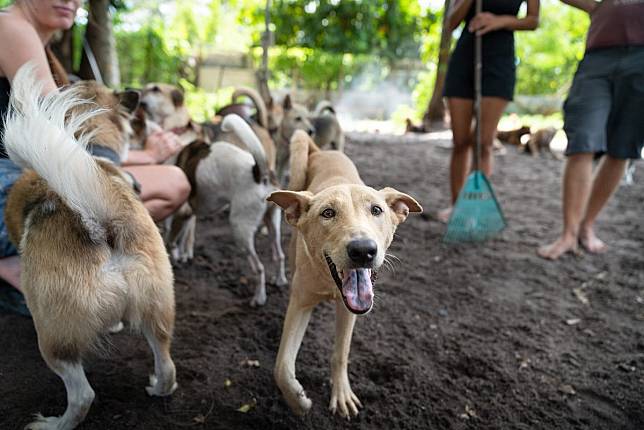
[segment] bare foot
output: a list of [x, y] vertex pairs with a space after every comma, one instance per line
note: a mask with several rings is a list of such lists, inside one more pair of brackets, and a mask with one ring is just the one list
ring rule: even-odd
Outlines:
[[565, 235], [560, 237], [554, 242], [548, 245], [545, 245], [538, 248], [537, 253], [539, 256], [545, 259], [556, 260], [562, 255], [568, 252], [578, 253], [578, 249], [577, 247], [578, 243], [576, 238], [573, 236]]
[[448, 223], [451, 216], [453, 210], [453, 206], [448, 206], [450, 207], [440, 210], [437, 214], [437, 218], [440, 222], [444, 223]]
[[608, 246], [604, 242], [597, 237], [592, 227], [588, 228], [582, 228], [580, 234], [579, 241], [585, 250], [591, 253], [597, 254], [607, 252]]

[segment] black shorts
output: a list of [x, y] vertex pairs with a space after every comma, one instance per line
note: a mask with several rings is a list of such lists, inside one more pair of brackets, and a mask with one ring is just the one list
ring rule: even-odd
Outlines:
[[[497, 97], [507, 100], [512, 100], [516, 81], [516, 68], [514, 54], [499, 54], [483, 55], [482, 62], [482, 97]], [[474, 99], [474, 60], [472, 55], [465, 50], [460, 50], [458, 48], [454, 50], [449, 62], [444, 91], [444, 96], [470, 99]]]
[[640, 159], [644, 140], [644, 47], [616, 47], [587, 52], [583, 59], [579, 64], [568, 96], [564, 105], [564, 127], [568, 140], [566, 155], [581, 153], [606, 153], [616, 159]]

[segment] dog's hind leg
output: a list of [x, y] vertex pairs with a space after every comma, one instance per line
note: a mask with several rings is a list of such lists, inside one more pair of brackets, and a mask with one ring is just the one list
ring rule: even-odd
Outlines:
[[[274, 376], [276, 383], [290, 408], [296, 415], [303, 415], [307, 413], [312, 406], [312, 402], [308, 397], [299, 381], [296, 379], [295, 370], [295, 364], [297, 356], [299, 350], [311, 316], [313, 306], [303, 306], [292, 293], [289, 301], [274, 371]], [[294, 278], [294, 285], [298, 280]]]
[[166, 396], [172, 394], [177, 387], [175, 366], [170, 355], [170, 336], [165, 333], [161, 333], [158, 328], [144, 327], [143, 332], [154, 354], [155, 368], [154, 374], [150, 376], [150, 385], [145, 389], [150, 396]]
[[264, 217], [264, 221], [269, 231], [272, 247], [273, 262], [274, 261], [278, 262], [278, 273], [274, 283], [279, 286], [284, 286], [288, 284], [285, 272], [285, 256], [282, 248], [281, 239], [281, 211], [278, 206], [270, 203]]
[[94, 400], [95, 394], [87, 379], [82, 365], [80, 359], [71, 361], [56, 359], [43, 350], [43, 356], [48, 365], [63, 381], [65, 385], [67, 394], [67, 408], [62, 416], [58, 417], [44, 417], [38, 413], [36, 420], [26, 426], [25, 429], [36, 430], [71, 430], [80, 424], [85, 418]]
[[345, 417], [354, 416], [358, 414], [358, 408], [362, 406], [359, 400], [350, 387], [348, 376], [348, 360], [353, 329], [356, 319], [356, 315], [349, 312], [346, 308], [341, 300], [336, 300], [336, 332], [334, 350], [333, 355], [331, 360], [332, 374], [331, 380], [332, 384], [332, 393], [329, 408], [334, 414], [339, 409], [340, 414]]
[[231, 204], [231, 211], [229, 219], [231, 223], [235, 242], [242, 252], [246, 253], [249, 264], [253, 273], [257, 278], [254, 295], [250, 303], [251, 307], [264, 305], [266, 301], [265, 270], [256, 252], [254, 243], [255, 237], [255, 233], [262, 218], [266, 211], [266, 206], [263, 201], [252, 201], [250, 202], [242, 202], [241, 206], [235, 202]]

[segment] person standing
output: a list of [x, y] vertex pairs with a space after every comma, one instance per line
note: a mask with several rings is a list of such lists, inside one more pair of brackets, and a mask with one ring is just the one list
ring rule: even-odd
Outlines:
[[[559, 237], [553, 242], [537, 249], [538, 255], [547, 259], [556, 259], [568, 252], [577, 252], [579, 243], [587, 252], [600, 253], [607, 250], [607, 245], [596, 236], [595, 227], [597, 217], [619, 184], [628, 159], [640, 159], [644, 137], [644, 0], [560, 0], [587, 13], [592, 17], [587, 36], [585, 55], [579, 64], [568, 96], [564, 106], [564, 129], [568, 138], [567, 159], [563, 177], [563, 229]], [[593, 179], [593, 160], [596, 154], [605, 154], [596, 170]]]
[[[470, 172], [474, 140], [472, 130], [472, 123], [474, 112], [474, 43], [476, 34], [482, 35], [482, 66], [481, 137], [482, 141], [481, 170], [489, 177], [492, 172], [492, 148], [499, 120], [509, 101], [513, 99], [516, 76], [514, 31], [537, 29], [539, 20], [540, 0], [483, 0], [482, 7], [483, 13], [475, 14], [475, 0], [456, 0], [449, 12], [448, 22], [450, 31], [454, 30], [465, 20], [465, 26], [449, 61], [444, 94], [447, 99], [453, 135], [453, 148], [450, 164], [450, 177], [451, 205], [437, 214], [440, 221], [447, 222], [451, 216], [452, 208]], [[527, 12], [525, 17], [518, 18], [519, 10], [523, 2], [527, 2]]]

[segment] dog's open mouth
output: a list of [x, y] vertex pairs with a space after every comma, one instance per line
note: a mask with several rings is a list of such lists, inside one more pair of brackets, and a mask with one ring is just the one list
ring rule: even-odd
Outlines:
[[376, 273], [373, 269], [367, 268], [356, 268], [348, 269], [338, 272], [336, 266], [331, 257], [325, 254], [326, 261], [332, 276], [342, 296], [345, 305], [349, 311], [355, 314], [364, 314], [370, 311], [373, 305], [373, 284], [376, 278]]

